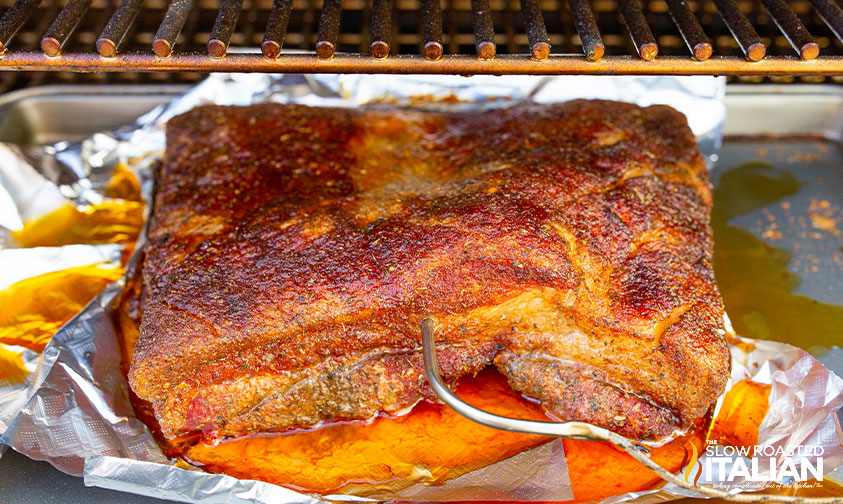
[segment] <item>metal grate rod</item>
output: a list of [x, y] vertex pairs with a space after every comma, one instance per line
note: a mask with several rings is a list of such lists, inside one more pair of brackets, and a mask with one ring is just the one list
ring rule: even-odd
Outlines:
[[521, 0], [522, 12], [523, 17], [530, 47], [531, 56], [537, 60], [544, 60], [549, 56], [551, 48], [550, 42], [541, 9], [537, 0]]
[[[843, 9], [833, 0], [809, 0], [820, 16], [809, 13], [812, 24], [805, 26], [787, 0], [753, 0], [754, 15], [744, 14], [742, 0], [711, 0], [743, 54], [712, 57], [711, 36], [723, 34], [703, 32], [701, 24], [715, 28], [713, 11], [698, 12], [691, 0], [665, 0], [672, 22], [651, 25], [640, 0], [619, 0], [600, 4], [600, 16], [589, 0], [503, 0], [497, 13], [490, 8], [491, 0], [419, 0], [418, 7], [396, 0], [358, 0], [348, 16], [352, 26], [341, 27], [343, 0], [302, 0], [302, 12], [294, 11], [293, 0], [271, 0], [250, 0], [247, 14], [241, 14], [245, 0], [167, 0], [166, 15], [152, 38], [138, 16], [141, 10], [153, 17], [162, 4], [137, 0], [113, 0], [115, 9], [104, 9], [92, 0], [48, 0], [65, 6], [60, 10], [51, 2], [38, 23], [26, 22], [39, 6], [39, 0], [15, 0], [0, 19], [0, 70], [70, 69], [77, 72], [122, 71], [203, 72], [224, 70], [290, 72], [485, 74], [682, 74], [760, 76], [843, 75], [843, 57], [830, 54], [819, 57], [819, 46], [808, 31], [824, 21], [843, 42]], [[799, 55], [783, 56], [767, 55], [768, 49], [751, 21], [760, 10], [769, 15]], [[671, 30], [674, 24], [694, 57], [659, 56], [668, 42], [659, 44], [655, 28]], [[71, 39], [82, 42], [89, 33], [88, 24], [99, 34], [95, 50], [67, 51]], [[262, 55], [231, 54], [231, 42], [260, 43]], [[209, 14], [215, 19], [205, 51], [195, 52], [203, 24], [210, 25]], [[38, 34], [42, 51], [13, 51], [6, 47], [15, 36], [21, 45], [37, 45]], [[282, 54], [282, 45], [313, 50], [317, 53]], [[268, 17], [262, 41], [253, 24], [264, 15]], [[625, 51], [607, 56], [603, 37], [615, 47], [622, 45]], [[553, 54], [548, 30], [562, 36]], [[598, 27], [596, 20], [621, 17], [625, 30], [614, 20]], [[460, 48], [474, 42], [476, 54], [460, 54]], [[410, 46], [424, 55], [399, 53], [401, 48]], [[443, 28], [448, 31], [449, 54], [445, 56]], [[526, 40], [530, 55], [515, 54]], [[340, 54], [340, 45], [357, 49], [352, 54]], [[147, 44], [140, 52], [119, 55], [140, 45]], [[507, 55], [499, 55], [497, 43], [505, 44]], [[518, 31], [518, 10], [525, 27]], [[26, 36], [14, 34], [25, 24]], [[584, 59], [574, 44], [581, 42]], [[554, 8], [554, 19], [545, 17]]]
[[496, 53], [496, 45], [494, 39], [494, 31], [489, 0], [471, 0], [471, 4], [473, 13], [473, 25], [475, 40], [476, 51], [479, 58], [484, 59], [491, 59], [495, 57]]
[[437, 60], [442, 57], [444, 50], [442, 39], [442, 23], [441, 0], [423, 0], [423, 26], [424, 54], [427, 60]]
[[152, 45], [154, 53], [160, 57], [165, 57], [169, 56], [193, 6], [193, 0], [172, 0], [170, 4], [163, 20], [156, 34]]
[[70, 0], [61, 11], [42, 38], [40, 45], [43, 52], [49, 56], [57, 56], [68, 39], [80, 23], [91, 4], [91, 0]]
[[619, 7], [625, 24], [640, 58], [649, 61], [655, 59], [658, 53], [658, 45], [646, 20], [638, 0], [618, 0]]
[[40, 0], [17, 0], [13, 6], [8, 9], [0, 19], [0, 54], [4, 51], [8, 44], [32, 14], [40, 2]]
[[793, 11], [784, 0], [761, 0], [765, 7], [776, 24], [803, 60], [811, 60], [816, 58], [819, 54], [819, 46], [813, 39], [804, 26]]
[[280, 55], [289, 22], [292, 6], [292, 0], [275, 0], [268, 20], [261, 46], [262, 52], [265, 57], [272, 59]]
[[605, 48], [592, 11], [586, 0], [569, 0], [571, 11], [575, 24], [586, 58], [590, 61], [596, 61], [602, 58], [605, 52]]
[[699, 61], [704, 61], [709, 59], [713, 52], [712, 45], [702, 29], [699, 23], [688, 6], [686, 0], [666, 0], [670, 14], [692, 54], [695, 59]]
[[737, 5], [733, 0], [714, 0], [715, 5], [720, 13], [723, 20], [749, 61], [758, 61], [764, 58], [766, 54], [766, 47], [753, 27]]
[[843, 41], [843, 11], [834, 0], [811, 0], [812, 4], [823, 20], [835, 34], [839, 40]]
[[316, 52], [320, 59], [330, 59], [334, 55], [338, 41], [340, 20], [341, 4], [341, 0], [324, 0], [320, 15], [318, 33], [317, 37]]
[[390, 52], [392, 29], [392, 17], [393, 5], [392, 0], [373, 0], [372, 13], [371, 35], [372, 40], [369, 48], [371, 56], [377, 59], [383, 59], [388, 57]]
[[96, 43], [97, 50], [101, 56], [108, 57], [114, 56], [124, 39], [128, 31], [141, 9], [143, 4], [143, 0], [122, 0], [101, 34]]
[[552, 75], [569, 74], [582, 75], [617, 74], [640, 75], [749, 75], [760, 76], [843, 75], [843, 56], [824, 56], [808, 64], [796, 56], [769, 56], [758, 62], [750, 64], [743, 57], [715, 56], [703, 63], [684, 56], [661, 56], [652, 61], [643, 61], [639, 57], [627, 55], [611, 57], [592, 62], [573, 54], [551, 55], [546, 61], [537, 61], [523, 55], [497, 55], [493, 65], [472, 55], [449, 55], [438, 61], [430, 61], [419, 55], [397, 55], [385, 61], [373, 60], [369, 55], [341, 54], [330, 60], [321, 60], [310, 54], [283, 54], [273, 61], [260, 54], [230, 54], [225, 58], [218, 59], [202, 53], [178, 53], [168, 58], [160, 58], [149, 52], [135, 52], [119, 54], [112, 58], [103, 58], [95, 53], [66, 53], [57, 58], [48, 57], [40, 51], [9, 51], [0, 58], [0, 69], [17, 70], [24, 68], [30, 71], [119, 72], [216, 72], [321, 73], [382, 73], [386, 69], [393, 74], [433, 74]]
[[208, 53], [215, 58], [224, 58], [242, 9], [243, 0], [222, 0], [222, 2], [213, 28], [207, 46]]

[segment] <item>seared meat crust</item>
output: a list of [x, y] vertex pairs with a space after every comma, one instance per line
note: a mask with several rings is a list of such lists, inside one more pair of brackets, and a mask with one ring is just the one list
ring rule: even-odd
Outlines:
[[452, 381], [494, 363], [515, 389], [541, 401], [555, 418], [590, 422], [637, 439], [658, 441], [703, 415], [721, 392], [729, 374], [729, 355], [722, 331], [723, 306], [712, 273], [711, 192], [707, 172], [684, 117], [671, 108], [600, 101], [575, 101], [556, 105], [527, 105], [482, 113], [451, 114], [401, 110], [354, 110], [262, 105], [240, 108], [204, 106], [170, 120], [143, 273], [146, 302], [129, 378], [134, 392], [152, 403], [164, 434], [171, 437], [195, 431], [224, 436], [311, 426], [327, 420], [368, 418], [379, 412], [400, 413], [431, 393], [423, 377], [419, 323], [424, 316], [435, 317], [443, 376]]

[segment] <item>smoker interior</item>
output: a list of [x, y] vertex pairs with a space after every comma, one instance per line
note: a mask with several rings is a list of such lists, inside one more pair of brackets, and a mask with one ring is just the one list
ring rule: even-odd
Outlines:
[[[453, 57], [480, 60], [479, 41], [494, 41], [496, 56], [479, 68], [486, 73], [499, 73], [497, 63], [526, 62], [522, 74], [567, 56], [585, 73], [660, 72], [674, 64], [704, 74], [729, 73], [729, 85], [727, 139], [711, 175], [718, 189], [728, 177], [744, 176], [743, 165], [769, 166], [776, 177], [796, 179], [795, 190], [730, 222], [778, 258], [793, 258], [754, 280], [754, 288], [787, 276], [794, 291], [781, 294], [804, 297], [834, 313], [841, 297], [843, 245], [840, 234], [816, 228], [811, 221], [815, 203], [829, 202], [832, 212], [840, 212], [843, 156], [840, 144], [843, 104], [838, 86], [800, 86], [805, 83], [843, 84], [843, 18], [819, 14], [840, 11], [835, 0], [787, 0], [790, 24], [771, 16], [772, 0], [534, 0], [550, 49], [550, 61], [531, 60], [537, 31], [529, 32], [524, 13], [525, 0], [440, 0], [442, 61], [424, 61], [426, 43], [425, 0], [390, 0], [388, 6], [389, 30], [373, 29], [373, 19], [384, 20], [383, 0], [343, 0], [335, 18], [323, 15], [322, 0], [290, 0], [289, 20], [283, 38], [283, 54], [317, 61], [316, 46], [326, 36], [336, 42], [333, 71], [398, 70], [406, 58], [443, 68], [444, 73], [467, 73], [446, 65]], [[284, 57], [274, 60], [261, 54], [273, 7], [285, 0], [44, 0], [0, 0], [0, 71], [0, 92], [17, 91], [0, 96], [0, 141], [28, 145], [80, 139], [93, 132], [118, 127], [204, 78], [214, 68], [247, 52], [243, 70], [288, 72]], [[61, 495], [66, 502], [148, 501], [84, 486], [81, 479], [61, 475], [48, 465], [11, 454], [0, 460], [0, 468], [8, 477], [0, 480], [0, 494], [14, 502], [37, 502]], [[642, 25], [629, 29], [621, 9], [638, 6], [659, 52], [654, 61], [644, 61], [641, 42]], [[388, 38], [389, 55], [383, 60], [372, 57], [373, 30]], [[164, 27], [174, 56], [158, 57], [153, 52], [153, 45]], [[42, 46], [45, 36], [60, 34], [61, 55], [47, 57]], [[747, 49], [754, 40], [766, 47], [766, 60], [750, 63]], [[812, 59], [794, 33], [794, 17], [802, 24], [801, 41], [816, 44], [819, 55]], [[209, 41], [222, 34], [226, 53], [223, 59], [209, 53]], [[179, 31], [164, 22], [171, 7], [184, 10]], [[101, 39], [114, 41], [115, 56], [99, 56], [96, 42]], [[711, 44], [711, 58], [697, 62], [693, 50], [702, 42]], [[789, 341], [824, 355], [825, 341]], [[589, 61], [588, 52], [599, 42], [604, 54], [598, 61]], [[770, 214], [781, 227], [785, 240], [770, 232]], [[755, 319], [732, 310], [738, 324], [752, 324]], [[676, 22], [683, 5], [692, 16]], [[46, 89], [47, 84], [89, 84]], [[838, 357], [823, 362], [841, 369]], [[62, 63], [77, 62], [72, 71], [64, 71]], [[336, 25], [335, 33], [326, 32], [326, 23]], [[733, 33], [742, 16], [744, 29]], [[731, 13], [727, 24], [721, 9]]]
[[[507, 73], [684, 73], [727, 74], [742, 82], [838, 82], [843, 70], [843, 12], [834, 0], [628, 0], [325, 0], [270, 0], [41, 0], [2, 0], [0, 69], [18, 71], [0, 72], [0, 90], [50, 83], [188, 83], [200, 80], [208, 71], [227, 70], [287, 72], [296, 71], [370, 72]], [[441, 60], [425, 59], [430, 41], [441, 43]], [[320, 60], [315, 51], [328, 41], [336, 55]], [[541, 43], [550, 44], [550, 58], [538, 62], [531, 54], [542, 57]], [[82, 73], [38, 73], [33, 70], [68, 70]], [[759, 56], [762, 45], [767, 56], [758, 62], [748, 61]], [[261, 54], [275, 55], [280, 45], [283, 53], [278, 60]]]
[[[720, 234], [715, 247], [731, 244], [735, 252], [760, 253], [775, 260], [761, 262], [767, 266], [759, 276], [750, 271], [745, 277], [752, 276], [754, 293], [767, 287], [778, 288], [790, 313], [806, 324], [803, 334], [816, 334], [816, 330], [800, 312], [799, 298], [803, 298], [834, 319], [826, 318], [840, 328], [839, 309], [843, 279], [843, 234], [839, 233], [843, 190], [843, 148], [843, 88], [838, 86], [792, 85], [737, 85], [727, 87], [725, 141], [711, 172], [716, 194], [747, 199], [757, 190], [773, 181], [772, 190], [756, 191], [767, 199], [757, 200], [734, 218], [719, 223], [718, 232], [736, 234], [751, 244], [749, 248]], [[184, 86], [106, 86], [41, 87], [16, 91], [0, 97], [0, 141], [19, 145], [48, 144], [63, 140], [79, 140], [95, 132], [131, 123], [138, 116], [185, 90]], [[34, 462], [10, 451], [0, 459], [0, 470], [7, 477], [0, 479], [0, 493], [9, 502], [46, 502], [61, 494], [63, 502], [164, 502], [85, 486], [82, 479], [64, 475], [45, 462]], [[788, 334], [782, 339], [812, 351], [825, 365], [843, 374], [843, 361], [839, 354], [826, 353], [828, 342], [837, 343], [838, 333], [826, 332], [823, 340], [805, 341]], [[734, 310], [727, 297], [727, 309], [736, 324], [752, 324], [755, 319], [750, 312]], [[815, 226], [815, 219], [837, 215], [838, 225], [830, 231]], [[763, 327], [753, 323], [751, 336], [764, 336]], [[748, 183], [731, 185], [732, 192], [723, 193], [731, 179]], [[822, 203], [829, 202], [828, 215]], [[843, 478], [839, 471], [836, 480]]]

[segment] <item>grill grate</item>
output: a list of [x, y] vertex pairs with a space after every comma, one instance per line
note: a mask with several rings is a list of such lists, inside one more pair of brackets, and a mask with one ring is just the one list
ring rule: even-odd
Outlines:
[[[843, 10], [832, 0], [633, 0], [323, 0], [41, 0], [0, 0], [4, 9], [0, 24], [0, 68], [25, 71], [0, 74], [2, 88], [17, 87], [16, 81], [31, 79], [41, 81], [191, 82], [212, 71], [440, 73], [550, 73], [719, 74], [750, 76], [744, 80], [761, 80], [775, 76], [777, 81], [793, 80], [789, 75], [812, 75], [812, 81], [843, 73]], [[33, 71], [108, 72], [83, 76], [37, 74]]]

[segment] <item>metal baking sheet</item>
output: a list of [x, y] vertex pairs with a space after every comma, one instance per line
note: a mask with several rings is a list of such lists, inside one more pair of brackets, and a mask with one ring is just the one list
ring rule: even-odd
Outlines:
[[[717, 254], [732, 262], [735, 253], [747, 268], [734, 268], [731, 287], [723, 290], [728, 309], [737, 325], [753, 332], [746, 336], [763, 337], [765, 332], [774, 330], [766, 320], [788, 311], [799, 314], [808, 309], [830, 324], [838, 323], [834, 329], [812, 340], [796, 334], [769, 334], [776, 339], [790, 342], [814, 352], [829, 367], [843, 376], [843, 358], [839, 352], [827, 353], [831, 343], [843, 344], [843, 331], [839, 311], [843, 300], [843, 89], [835, 86], [797, 85], [777, 86], [728, 86], [726, 100], [728, 114], [724, 131], [726, 138], [712, 171], [717, 203], [748, 202], [737, 212], [715, 216], [723, 221], [716, 224]], [[82, 139], [98, 131], [130, 124], [140, 115], [187, 89], [183, 86], [128, 86], [53, 86], [23, 90], [0, 96], [0, 141], [28, 145]], [[115, 499], [115, 493], [84, 486], [82, 480], [61, 474], [46, 463], [31, 461], [15, 453], [0, 458], [0, 497], [7, 502], [39, 502], [60, 494], [65, 502], [109, 502]], [[762, 305], [768, 299], [784, 308], [773, 310]], [[128, 502], [144, 502], [144, 498], [125, 496]], [[733, 310], [729, 302], [741, 303], [740, 310]]]
[[[715, 206], [711, 221], [715, 231], [715, 273], [729, 314], [738, 333], [748, 337], [781, 341], [799, 346], [821, 357], [834, 345], [843, 345], [843, 149], [843, 89], [833, 86], [736, 86], [727, 93], [727, 117], [724, 143], [711, 173], [715, 188]], [[829, 355], [830, 367], [840, 374], [843, 358]]]
[[28, 145], [45, 145], [65, 141], [79, 141], [99, 131], [113, 130], [133, 123], [140, 116], [186, 91], [191, 86], [183, 85], [59, 85], [28, 88], [0, 95], [0, 142]]

